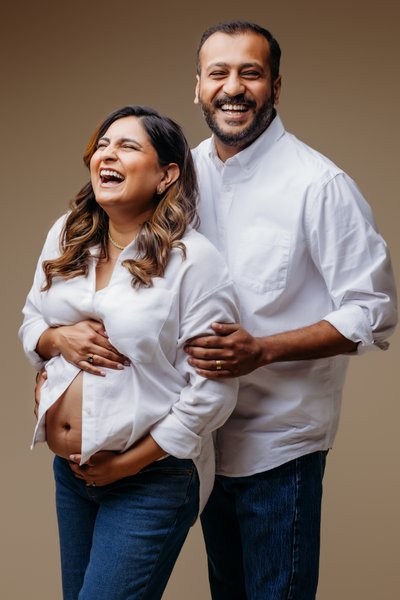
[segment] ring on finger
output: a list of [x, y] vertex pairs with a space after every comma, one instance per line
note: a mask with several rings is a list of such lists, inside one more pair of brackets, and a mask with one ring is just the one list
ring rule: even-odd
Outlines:
[[94, 363], [94, 356], [93, 354], [89, 354], [87, 358], [87, 362], [91, 365], [95, 364]]
[[221, 370], [222, 368], [222, 364], [221, 360], [215, 360], [216, 371], [217, 370]]

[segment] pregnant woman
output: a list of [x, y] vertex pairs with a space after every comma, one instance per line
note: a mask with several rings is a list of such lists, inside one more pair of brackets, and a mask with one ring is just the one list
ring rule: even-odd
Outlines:
[[[33, 285], [26, 302], [20, 335], [28, 358], [38, 370], [45, 368], [47, 377], [42, 387], [33, 442], [45, 441], [55, 455], [54, 464], [64, 600], [155, 600], [160, 599], [188, 531], [211, 492], [214, 475], [214, 452], [212, 434], [227, 419], [236, 402], [237, 382], [231, 379], [205, 380], [190, 367], [183, 348], [188, 339], [209, 332], [212, 321], [236, 322], [238, 318], [233, 287], [221, 258], [209, 242], [190, 226], [196, 221], [196, 181], [190, 150], [180, 127], [171, 120], [146, 107], [127, 106], [110, 114], [98, 127], [88, 145], [84, 159], [91, 178], [73, 200], [70, 211], [51, 227], [38, 263]], [[73, 325], [109, 338], [107, 357], [91, 353], [73, 361], [60, 354], [59, 337]]]

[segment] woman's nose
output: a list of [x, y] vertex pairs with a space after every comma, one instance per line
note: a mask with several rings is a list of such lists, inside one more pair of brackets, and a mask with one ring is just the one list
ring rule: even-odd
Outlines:
[[104, 150], [103, 154], [102, 156], [103, 160], [115, 160], [117, 156], [116, 152], [116, 148], [113, 145], [109, 144]]

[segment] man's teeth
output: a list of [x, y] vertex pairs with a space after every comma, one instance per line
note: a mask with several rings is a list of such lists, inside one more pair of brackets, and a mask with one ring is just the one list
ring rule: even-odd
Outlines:
[[119, 179], [122, 181], [124, 180], [124, 177], [120, 174], [117, 172], [113, 170], [102, 169], [100, 172], [100, 176], [103, 177], [111, 177]]
[[242, 104], [223, 104], [221, 107], [222, 110], [231, 111], [243, 112], [247, 110], [247, 106]]

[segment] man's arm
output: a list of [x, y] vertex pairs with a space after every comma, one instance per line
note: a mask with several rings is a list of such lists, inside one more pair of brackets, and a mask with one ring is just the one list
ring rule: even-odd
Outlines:
[[223, 377], [238, 377], [249, 373], [262, 366], [277, 362], [314, 359], [354, 352], [358, 344], [346, 338], [328, 322], [322, 321], [306, 327], [265, 337], [254, 337], [238, 324], [230, 324], [214, 323], [212, 326], [217, 335], [206, 336], [191, 340], [185, 348], [190, 357], [188, 362], [195, 367], [198, 373], [208, 378]]

